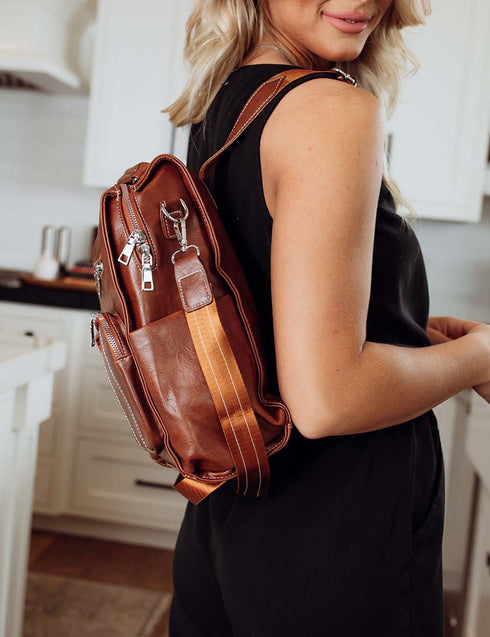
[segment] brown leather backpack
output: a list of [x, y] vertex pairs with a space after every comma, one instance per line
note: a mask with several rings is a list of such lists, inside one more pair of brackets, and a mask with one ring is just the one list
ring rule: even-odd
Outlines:
[[274, 76], [261, 85], [249, 99], [222, 149], [202, 166], [199, 177], [193, 175], [178, 158], [166, 154], [128, 169], [113, 187], [102, 193], [98, 229], [92, 252], [95, 282], [102, 310], [91, 315], [92, 346], [98, 345], [109, 379], [138, 444], [145, 449], [156, 463], [179, 471], [174, 487], [195, 505], [231, 478], [237, 477], [237, 494], [266, 498], [270, 479], [268, 457], [287, 445], [293, 425], [288, 407], [279, 398], [265, 392], [264, 353], [255, 303], [248, 284], [204, 180], [220, 156], [236, 140], [259, 113], [286, 85], [308, 73], [356, 83], [340, 69], [318, 72], [293, 69]]

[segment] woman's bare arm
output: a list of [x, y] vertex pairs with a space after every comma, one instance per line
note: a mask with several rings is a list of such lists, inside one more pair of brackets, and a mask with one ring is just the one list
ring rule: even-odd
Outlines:
[[463, 389], [490, 379], [490, 330], [467, 334], [453, 341], [425, 347], [405, 347], [366, 341], [366, 322], [370, 294], [375, 218], [382, 175], [382, 158], [386, 124], [381, 103], [369, 92], [334, 80], [322, 78], [301, 84], [283, 97], [266, 124], [261, 138], [261, 159], [265, 198], [273, 220], [271, 271], [273, 317], [279, 387], [283, 399], [290, 409], [294, 423], [303, 435], [310, 438], [357, 433], [389, 427], [420, 415]]

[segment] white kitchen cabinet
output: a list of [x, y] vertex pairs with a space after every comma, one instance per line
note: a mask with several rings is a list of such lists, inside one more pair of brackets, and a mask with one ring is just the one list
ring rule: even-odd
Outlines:
[[461, 392], [434, 408], [437, 419], [444, 459], [445, 481], [445, 520], [443, 542], [443, 569], [444, 589], [460, 596], [463, 588], [467, 545], [469, 539], [472, 496], [474, 484], [474, 469], [465, 450], [465, 440], [467, 434], [469, 405], [472, 389]]
[[73, 419], [71, 408], [73, 393], [77, 390], [73, 386], [71, 370], [73, 366], [73, 343], [77, 319], [80, 315], [77, 311], [18, 303], [2, 302], [0, 306], [0, 329], [6, 332], [19, 335], [30, 334], [34, 337], [43, 337], [63, 339], [67, 342], [67, 368], [54, 373], [54, 382], [52, 411], [49, 418], [44, 420], [40, 425], [34, 500], [34, 510], [55, 515], [63, 510], [68, 499], [66, 472], [70, 462], [68, 456], [71, 445], [70, 440], [71, 431], [69, 426]]
[[432, 14], [427, 17], [427, 25], [406, 29], [408, 43], [421, 63], [421, 69], [412, 77], [407, 79], [395, 113], [387, 127], [391, 133], [390, 172], [397, 180], [403, 193], [416, 209], [419, 216], [434, 219], [478, 222], [481, 217], [482, 200], [485, 189], [490, 118], [490, 2], [486, 0], [466, 0], [463, 10], [460, 0], [432, 0]]
[[463, 632], [463, 637], [488, 637], [490, 633], [490, 492], [481, 481], [479, 485], [472, 553], [470, 565], [470, 572], [468, 590], [468, 603]]
[[76, 450], [73, 503], [72, 509], [80, 514], [84, 513], [94, 518], [165, 529], [178, 532], [187, 501], [172, 487], [177, 473], [171, 469], [159, 466], [137, 447], [136, 443], [126, 444], [90, 439], [79, 439]]
[[[183, 53], [185, 34], [185, 23], [194, 0], [99, 0], [95, 36], [95, 47], [92, 74], [84, 174], [85, 185], [109, 188], [130, 167], [141, 161], [151, 161], [157, 154], [173, 152], [174, 147], [175, 130], [168, 120], [168, 115], [160, 112], [178, 96], [184, 85]], [[179, 130], [177, 147], [181, 149], [186, 144]]]
[[490, 461], [490, 405], [474, 391], [471, 396], [470, 415], [468, 423], [468, 434], [466, 440], [466, 448], [477, 476], [477, 495], [474, 527], [472, 535], [468, 582], [466, 594], [466, 603], [462, 637], [487, 637], [490, 633]]

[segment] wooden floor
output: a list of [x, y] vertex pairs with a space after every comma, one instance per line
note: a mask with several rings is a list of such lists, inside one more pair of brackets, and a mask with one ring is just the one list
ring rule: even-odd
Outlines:
[[[31, 534], [29, 562], [29, 571], [78, 578], [96, 582], [117, 584], [144, 588], [165, 593], [172, 593], [172, 569], [173, 551], [62, 534], [34, 531]], [[168, 612], [155, 628], [151, 637], [168, 637]]]
[[[173, 551], [128, 544], [39, 531], [32, 531], [31, 538], [29, 564], [29, 571], [59, 575], [106, 583], [110, 583], [144, 588], [165, 593], [172, 593], [172, 565]], [[151, 637], [168, 637], [168, 612], [156, 627]], [[446, 626], [445, 637], [451, 637], [453, 633], [446, 615]]]

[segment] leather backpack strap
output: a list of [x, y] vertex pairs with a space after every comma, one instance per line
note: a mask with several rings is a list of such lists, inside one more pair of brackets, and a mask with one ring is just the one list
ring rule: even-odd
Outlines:
[[[174, 262], [174, 273], [189, 330], [198, 359], [219, 419], [222, 430], [236, 470], [237, 484], [237, 494], [248, 495], [263, 498], [267, 496], [270, 477], [269, 465], [264, 440], [251, 403], [247, 389], [232, 348], [224, 329], [206, 272], [196, 250], [189, 249]], [[223, 480], [211, 485], [179, 477], [173, 487], [195, 504], [221, 485]]]
[[224, 145], [202, 165], [199, 173], [199, 177], [204, 180], [215, 166], [217, 161], [220, 157], [238, 138], [280, 91], [284, 90], [287, 86], [296, 80], [306, 76], [329, 77], [340, 80], [346, 81], [357, 87], [357, 82], [348, 74], [335, 67], [326, 71], [321, 71], [298, 69], [293, 69], [280, 72], [264, 82], [258, 87], [250, 97], [243, 108]]

